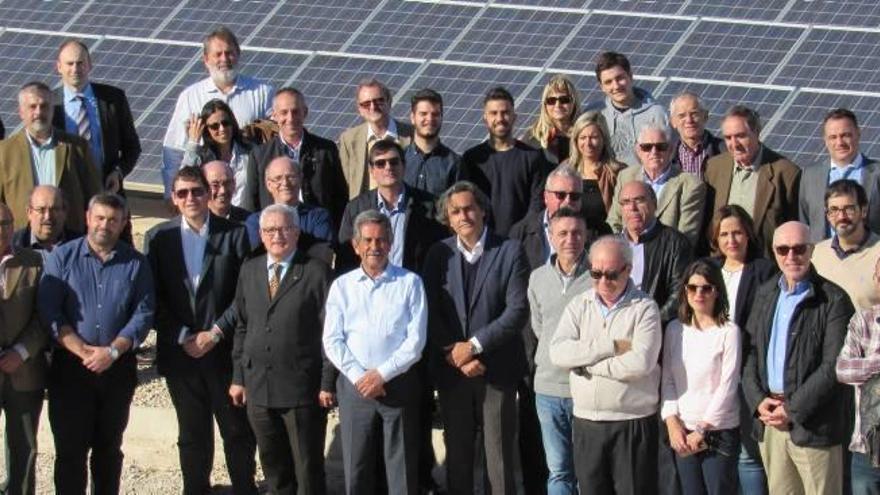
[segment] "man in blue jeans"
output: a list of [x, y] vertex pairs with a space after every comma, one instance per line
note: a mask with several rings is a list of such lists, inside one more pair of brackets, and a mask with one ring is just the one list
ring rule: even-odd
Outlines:
[[555, 251], [549, 262], [534, 270], [530, 276], [528, 292], [533, 330], [538, 340], [535, 358], [536, 366], [534, 385], [536, 396], [536, 405], [549, 472], [547, 495], [573, 495], [578, 493], [573, 463], [572, 432], [572, 402], [569, 384], [569, 370], [554, 366], [549, 359], [549, 344], [563, 310], [574, 296], [587, 290], [591, 285], [585, 252], [586, 224], [579, 212], [563, 206], [551, 216], [549, 226], [549, 237]]

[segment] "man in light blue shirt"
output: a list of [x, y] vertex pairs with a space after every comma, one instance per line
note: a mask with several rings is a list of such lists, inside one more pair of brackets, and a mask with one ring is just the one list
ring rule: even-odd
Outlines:
[[375, 457], [383, 452], [389, 494], [416, 494], [418, 489], [418, 452], [419, 376], [413, 366], [420, 358], [426, 341], [427, 309], [423, 284], [418, 275], [389, 262], [393, 231], [389, 218], [376, 210], [367, 210], [355, 217], [353, 246], [362, 261], [360, 267], [341, 276], [331, 286], [326, 304], [323, 343], [327, 357], [341, 372], [336, 384], [340, 410], [346, 493], [373, 494], [378, 488], [374, 467]]

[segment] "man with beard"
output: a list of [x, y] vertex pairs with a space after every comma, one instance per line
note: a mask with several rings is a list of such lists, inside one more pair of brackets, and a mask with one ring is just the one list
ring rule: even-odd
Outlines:
[[236, 222], [244, 223], [249, 215], [249, 211], [232, 204], [232, 196], [236, 187], [234, 174], [228, 163], [218, 160], [206, 163], [201, 167], [210, 188], [210, 197], [208, 203], [208, 207], [214, 215]]
[[50, 185], [58, 187], [64, 193], [69, 209], [66, 222], [67, 228], [81, 232], [85, 230], [84, 213], [89, 198], [101, 191], [101, 183], [89, 152], [87, 143], [81, 138], [53, 129], [51, 124], [53, 111], [51, 90], [42, 82], [30, 82], [21, 87], [18, 94], [19, 110], [23, 129], [11, 137], [0, 142], [0, 177], [5, 178], [0, 185], [0, 202], [6, 203], [12, 209], [16, 228], [23, 228], [27, 223], [26, 209], [31, 191], [37, 185]]
[[516, 117], [513, 96], [504, 87], [494, 87], [488, 91], [484, 99], [484, 119], [489, 135], [487, 140], [465, 152], [462, 159], [460, 178], [475, 183], [490, 199], [489, 224], [496, 235], [507, 236], [512, 226], [527, 215], [528, 211], [537, 211], [543, 209], [543, 182], [551, 167], [541, 152], [515, 139], [513, 133]]
[[225, 26], [208, 33], [203, 40], [203, 61], [209, 73], [209, 77], [187, 87], [179, 96], [163, 142], [163, 177], [166, 198], [170, 197], [172, 181], [183, 158], [189, 120], [196, 118], [205, 103], [213, 99], [219, 99], [227, 103], [232, 110], [240, 128], [258, 119], [270, 117], [273, 88], [269, 85], [253, 78], [238, 74], [237, 68], [241, 52], [237, 38], [231, 30]]
[[411, 99], [411, 112], [410, 117], [414, 130], [413, 141], [405, 150], [405, 158], [406, 170], [404, 180], [410, 186], [427, 191], [436, 196], [441, 194], [454, 183], [457, 178], [461, 157], [442, 143], [439, 136], [442, 125], [443, 113], [443, 103], [441, 95], [432, 89], [422, 89], [414, 94]]
[[28, 225], [14, 233], [12, 243], [15, 248], [30, 248], [40, 253], [44, 258], [56, 247], [81, 235], [79, 232], [72, 231], [64, 227], [68, 212], [62, 193], [57, 187], [46, 185], [42, 185], [34, 188], [30, 196], [27, 208]]
[[843, 179], [830, 184], [825, 194], [825, 208], [827, 220], [834, 230], [834, 236], [816, 245], [812, 257], [812, 261], [818, 273], [838, 285], [846, 291], [857, 311], [867, 311], [880, 302], [872, 277], [873, 273], [866, 268], [875, 264], [880, 254], [880, 236], [868, 230], [866, 223], [868, 212], [868, 201], [865, 189], [852, 179]]

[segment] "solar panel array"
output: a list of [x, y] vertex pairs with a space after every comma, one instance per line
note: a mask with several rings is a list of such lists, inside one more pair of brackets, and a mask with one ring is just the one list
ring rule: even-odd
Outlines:
[[764, 141], [805, 166], [824, 159], [818, 124], [827, 109], [842, 106], [856, 110], [862, 124], [862, 144], [868, 155], [880, 155], [880, 79], [873, 76], [880, 65], [880, 3], [875, 1], [795, 0], [500, 0], [486, 2], [462, 0], [233, 0], [219, 3], [215, 0], [42, 0], [38, 1], [0, 0], [0, 115], [9, 130], [17, 126], [16, 87], [33, 79], [59, 84], [54, 68], [55, 49], [64, 37], [77, 36], [89, 43], [95, 67], [91, 79], [123, 87], [129, 97], [144, 150], [129, 185], [161, 185], [161, 142], [178, 94], [185, 86], [205, 77], [199, 42], [203, 34], [220, 23], [231, 26], [244, 46], [241, 71], [279, 86], [294, 85], [306, 94], [310, 110], [308, 125], [312, 132], [332, 138], [357, 121], [352, 91], [360, 78], [376, 76], [396, 92], [395, 117], [407, 118], [409, 94], [428, 86], [442, 92], [446, 105], [443, 139], [460, 152], [485, 138], [485, 128], [480, 120], [482, 95], [490, 85], [503, 84], [517, 97], [520, 130], [536, 116], [543, 84], [555, 72], [571, 75], [586, 102], [601, 98], [592, 70], [594, 56], [604, 50], [617, 50], [630, 56], [638, 83], [663, 103], [685, 88], [703, 95], [711, 111], [710, 128], [718, 130], [719, 116], [732, 103], [744, 103], [757, 109], [765, 121]]

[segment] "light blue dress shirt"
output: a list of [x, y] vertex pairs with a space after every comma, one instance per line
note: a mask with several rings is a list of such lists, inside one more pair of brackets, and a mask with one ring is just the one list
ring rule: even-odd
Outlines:
[[404, 187], [398, 197], [395, 205], [390, 211], [387, 207], [385, 202], [378, 191], [376, 191], [378, 211], [382, 214], [389, 218], [392, 227], [393, 235], [393, 240], [389, 256], [389, 262], [394, 265], [403, 266], [406, 221], [406, 208], [405, 204], [406, 188]]
[[864, 158], [860, 153], [851, 164], [836, 164], [832, 162], [829, 173], [828, 182], [829, 185], [839, 180], [846, 179], [853, 180], [864, 186], [862, 180], [864, 164]]
[[776, 304], [766, 361], [768, 383], [768, 387], [771, 393], [783, 394], [784, 390], [784, 375], [788, 336], [793, 317], [798, 306], [810, 293], [811, 284], [805, 280], [797, 283], [793, 291], [789, 292], [784, 276], [780, 276], [778, 283], [781, 290]]
[[98, 172], [98, 177], [103, 177], [103, 151], [102, 132], [97, 99], [90, 84], [88, 84], [82, 93], [78, 93], [73, 89], [65, 85], [63, 89], [65, 120], [65, 131], [71, 134], [78, 135], [77, 119], [82, 103], [78, 96], [83, 96], [86, 104], [86, 110], [90, 127], [90, 139], [89, 143], [91, 154]]
[[370, 369], [376, 369], [386, 383], [405, 372], [418, 361], [426, 342], [427, 308], [422, 280], [418, 275], [389, 263], [383, 273], [373, 280], [360, 268], [351, 271], [336, 279], [331, 286], [325, 307], [326, 311], [323, 338], [324, 349], [329, 360], [354, 384]]
[[672, 165], [667, 164], [666, 169], [654, 180], [651, 179], [644, 170], [644, 167], [642, 170], [643, 179], [653, 190], [659, 202], [663, 188], [671, 177]]
[[54, 133], [45, 144], [40, 145], [25, 131], [30, 146], [30, 150], [32, 169], [35, 185], [47, 185], [58, 186], [58, 178], [56, 172], [56, 154], [55, 150], [56, 140]]

